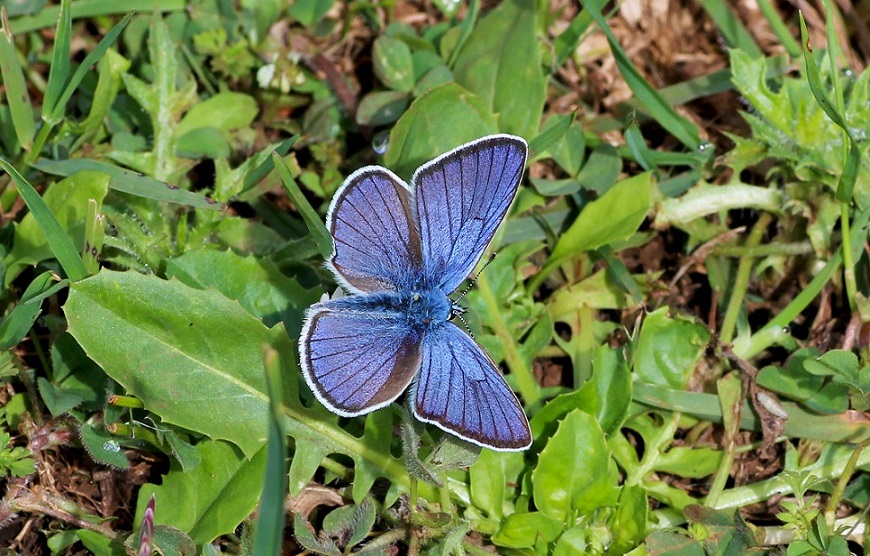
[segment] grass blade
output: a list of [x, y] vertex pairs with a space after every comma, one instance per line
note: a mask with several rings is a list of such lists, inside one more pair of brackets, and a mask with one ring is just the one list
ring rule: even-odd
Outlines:
[[730, 46], [742, 50], [754, 58], [758, 58], [763, 56], [763, 54], [751, 35], [737, 17], [725, 3], [720, 0], [701, 0], [700, 4], [712, 19], [725, 37]]
[[[189, 4], [186, 0], [80, 0], [71, 5], [71, 19], [77, 19], [127, 13], [135, 11], [142, 12], [159, 11], [164, 12], [185, 10]], [[12, 29], [14, 33], [25, 33], [51, 26], [58, 19], [60, 8], [56, 6], [48, 6], [36, 15], [19, 17], [12, 21]]]
[[16, 184], [20, 195], [42, 229], [53, 253], [71, 281], [76, 281], [86, 278], [88, 274], [82, 259], [71, 239], [64, 231], [37, 191], [7, 160], [0, 158], [0, 165], [10, 176]]
[[86, 74], [102, 57], [109, 47], [113, 45], [121, 32], [129, 22], [134, 14], [130, 13], [114, 26], [100, 41], [97, 45], [85, 58], [65, 87], [58, 100], [49, 114], [43, 114], [43, 118], [52, 125], [57, 123], [62, 119], [64, 110], [67, 103]]
[[621, 74], [636, 97], [654, 119], [689, 149], [697, 149], [702, 143], [697, 129], [693, 124], [678, 114], [665, 100], [641, 75], [631, 62], [626, 52], [619, 43], [606, 21], [601, 11], [599, 0], [584, 0], [583, 5], [589, 11], [591, 16], [605, 34]]
[[283, 421], [281, 378], [281, 368], [277, 351], [266, 345], [264, 349], [265, 354], [264, 358], [267, 390], [270, 402], [269, 425], [266, 470], [255, 531], [254, 554], [258, 556], [280, 555], [284, 532], [285, 517], [283, 504], [288, 488], [288, 481], [286, 465], [287, 441], [282, 425]]
[[56, 161], [52, 160], [41, 159], [32, 166], [46, 173], [67, 177], [80, 171], [97, 171], [109, 175], [110, 179], [109, 187], [114, 190], [146, 198], [204, 209], [215, 210], [222, 210], [224, 205], [197, 193], [180, 189], [174, 186], [150, 177], [106, 163], [95, 160], [77, 159], [60, 160]]
[[48, 117], [56, 112], [56, 106], [61, 95], [70, 70], [71, 20], [70, 0], [62, 0], [55, 34], [55, 38], [47, 86], [43, 102], [42, 116], [45, 121], [53, 125], [57, 122]]
[[18, 58], [5, 8], [4, 6], [0, 11], [0, 21], [2, 25], [0, 32], [0, 70], [6, 90], [6, 96], [10, 111], [13, 124], [19, 143], [24, 150], [31, 150], [35, 133], [34, 115], [23, 72]]
[[333, 250], [332, 239], [322, 220], [304, 196], [291, 174], [290, 169], [284, 160], [276, 152], [272, 158], [284, 186], [304, 221], [325, 260], [331, 255]]

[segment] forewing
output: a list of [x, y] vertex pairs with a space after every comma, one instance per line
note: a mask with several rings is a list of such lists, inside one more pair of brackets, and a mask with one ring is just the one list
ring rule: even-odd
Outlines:
[[305, 380], [319, 401], [334, 413], [345, 416], [354, 416], [364, 414], [389, 404], [407, 388], [420, 365], [420, 337], [397, 317], [373, 312], [361, 312], [331, 308], [328, 303], [313, 306], [309, 309], [299, 344], [300, 362]]
[[507, 135], [491, 135], [464, 145], [420, 167], [412, 179], [421, 237], [424, 275], [431, 285], [447, 293], [453, 292], [471, 272], [505, 216], [516, 194], [526, 161], [528, 148], [523, 138]]
[[328, 213], [327, 226], [333, 238], [334, 251], [327, 262], [342, 285], [356, 293], [396, 290], [408, 284], [421, 270], [421, 253], [419, 235], [412, 217], [411, 195], [407, 185], [389, 170], [375, 165], [360, 169], [349, 176], [334, 196]]
[[414, 414], [422, 421], [433, 424], [470, 442], [499, 451], [519, 451], [530, 447], [532, 438], [529, 424], [521, 405], [488, 355], [466, 334], [448, 321], [442, 326], [428, 330], [423, 342], [420, 375], [414, 387]]

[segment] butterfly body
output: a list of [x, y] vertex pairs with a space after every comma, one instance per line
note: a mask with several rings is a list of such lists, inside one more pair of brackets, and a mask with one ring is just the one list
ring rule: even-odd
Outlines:
[[522, 407], [488, 355], [451, 318], [466, 311], [449, 297], [471, 272], [488, 246], [515, 196], [525, 164], [528, 146], [520, 137], [495, 134], [461, 146], [419, 167], [409, 185], [385, 168], [370, 166], [353, 173], [335, 194], [328, 213], [327, 226], [333, 238], [334, 250], [327, 263], [339, 283], [351, 294], [310, 306], [298, 345], [303, 376], [318, 400], [335, 413], [345, 416], [361, 415], [387, 405], [409, 388], [415, 417], [478, 445], [504, 451], [523, 450], [531, 444], [531, 431]]
[[422, 335], [429, 329], [446, 323], [455, 313], [461, 311], [446, 294], [438, 290], [429, 289], [409, 292], [381, 292], [337, 298], [321, 304], [331, 310], [354, 311], [367, 313], [373, 316], [388, 319], [395, 319], [404, 326]]

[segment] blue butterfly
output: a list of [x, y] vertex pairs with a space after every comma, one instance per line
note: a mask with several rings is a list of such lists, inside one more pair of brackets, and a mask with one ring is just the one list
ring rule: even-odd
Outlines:
[[523, 139], [509, 135], [492, 135], [467, 143], [421, 166], [414, 174], [410, 186], [382, 166], [366, 166], [348, 177], [332, 199], [326, 222], [333, 239], [333, 252], [326, 263], [344, 289], [354, 294], [315, 304], [308, 309], [298, 348], [304, 378], [318, 400], [331, 411], [342, 416], [362, 415], [390, 404], [411, 385], [412, 411], [418, 419], [478, 445], [501, 451], [521, 451], [531, 446], [531, 428], [519, 402], [488, 355], [451, 319], [466, 311], [449, 297], [472, 272], [505, 216], [517, 192], [529, 149]]

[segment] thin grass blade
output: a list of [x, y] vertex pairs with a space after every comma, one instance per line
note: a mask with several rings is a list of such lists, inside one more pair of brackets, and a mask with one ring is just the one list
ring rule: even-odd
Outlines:
[[33, 166], [46, 173], [67, 177], [80, 171], [90, 170], [102, 172], [110, 176], [109, 187], [114, 190], [146, 198], [210, 210], [222, 210], [224, 205], [200, 194], [193, 192], [179, 189], [174, 186], [147, 176], [106, 163], [95, 160], [78, 159], [56, 160], [39, 159]]
[[52, 124], [58, 123], [49, 118], [54, 112], [62, 93], [70, 71], [71, 31], [71, 13], [70, 0], [62, 0], [57, 24], [47, 87], [43, 102], [42, 116], [45, 121]]
[[121, 32], [129, 22], [134, 14], [130, 13], [114, 26], [100, 41], [97, 45], [85, 58], [72, 77], [66, 85], [57, 102], [52, 108], [50, 114], [43, 114], [44, 121], [54, 124], [58, 123], [63, 117], [64, 110], [67, 103], [87, 72], [91, 70], [91, 67], [98, 63], [109, 47], [113, 45]]
[[702, 143], [697, 129], [693, 124], [678, 114], [674, 109], [641, 75], [631, 62], [627, 54], [618, 41], [606, 21], [602, 13], [599, 0], [584, 0], [583, 4], [599, 27], [605, 33], [620, 72], [631, 90], [650, 115], [661, 125], [689, 149], [698, 149]]
[[72, 240], [64, 231], [41, 197], [35, 189], [7, 160], [0, 158], [0, 165], [11, 177], [16, 184], [20, 195], [40, 226], [53, 253], [71, 281], [85, 279], [88, 275], [85, 265]]
[[[90, 1], [77, 1], [71, 5], [71, 13], [72, 19], [78, 19], [128, 13], [136, 11], [141, 12], [161, 11], [159, 12], [179, 11], [187, 9], [189, 2], [185, 0], [92, 0]], [[58, 19], [60, 6], [48, 6], [35, 15], [18, 17], [12, 21], [12, 27], [13, 33], [25, 33], [52, 26]]]
[[34, 115], [22, 68], [19, 62], [5, 7], [0, 10], [0, 22], [3, 26], [0, 30], [0, 67], [6, 91], [6, 96], [13, 124], [19, 143], [24, 150], [30, 150], [33, 144], [35, 133]]
[[700, 4], [708, 14], [712, 18], [730, 46], [742, 50], [754, 58], [762, 57], [764, 55], [753, 38], [742, 23], [726, 4], [720, 0], [701, 0]]
[[258, 556], [275, 556], [281, 554], [285, 523], [284, 500], [288, 490], [288, 480], [286, 460], [287, 452], [286, 434], [283, 429], [283, 419], [281, 377], [281, 366], [277, 351], [267, 345], [264, 349], [264, 362], [267, 390], [270, 402], [268, 448], [265, 477], [255, 531], [254, 554]]
[[331, 237], [324, 223], [305, 197], [291, 174], [290, 169], [284, 160], [276, 152], [273, 156], [274, 164], [289, 195], [303, 219], [324, 259], [329, 257], [333, 249]]

